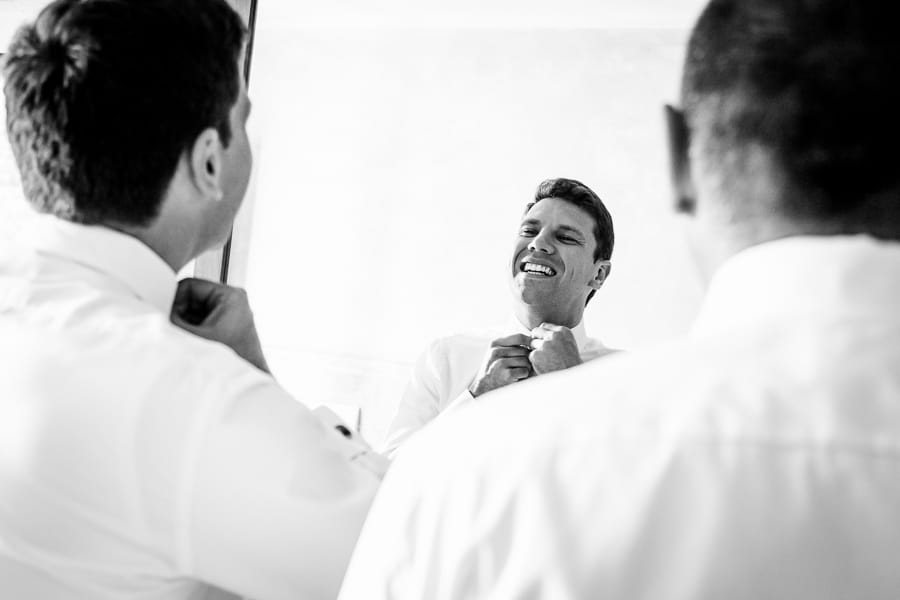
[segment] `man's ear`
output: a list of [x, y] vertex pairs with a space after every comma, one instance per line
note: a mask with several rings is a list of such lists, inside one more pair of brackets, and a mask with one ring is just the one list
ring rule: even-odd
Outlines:
[[191, 176], [193, 184], [203, 197], [212, 200], [217, 201], [223, 199], [223, 193], [221, 181], [223, 167], [222, 162], [223, 147], [219, 133], [215, 128], [207, 128], [197, 136], [190, 150], [189, 160], [191, 168]]
[[601, 260], [594, 263], [597, 267], [597, 271], [595, 275], [588, 283], [589, 286], [595, 290], [600, 289], [611, 271], [611, 264], [609, 260]]
[[667, 128], [671, 183], [674, 197], [674, 209], [676, 213], [692, 215], [696, 212], [696, 192], [691, 174], [689, 153], [690, 143], [690, 134], [686, 121], [684, 113], [680, 110], [670, 105], [665, 105], [665, 116]]

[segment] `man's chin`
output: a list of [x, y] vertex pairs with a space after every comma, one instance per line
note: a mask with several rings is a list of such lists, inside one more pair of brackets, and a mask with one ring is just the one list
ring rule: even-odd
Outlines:
[[553, 286], [541, 285], [542, 282], [523, 281], [517, 278], [512, 287], [513, 297], [518, 301], [524, 304], [532, 306], [539, 305], [556, 305]]

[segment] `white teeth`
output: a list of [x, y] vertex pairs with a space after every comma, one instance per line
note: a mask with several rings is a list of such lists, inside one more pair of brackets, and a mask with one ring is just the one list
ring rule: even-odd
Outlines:
[[522, 271], [527, 272], [539, 273], [547, 276], [552, 276], [556, 273], [551, 268], [546, 266], [528, 262], [525, 262]]

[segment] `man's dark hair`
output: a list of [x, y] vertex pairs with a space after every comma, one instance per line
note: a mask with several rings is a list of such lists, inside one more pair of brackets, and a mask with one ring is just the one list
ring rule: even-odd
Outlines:
[[871, 222], [873, 201], [900, 216], [900, 170], [897, 166], [897, 145], [900, 140], [900, 36], [896, 35], [900, 6], [879, 0], [710, 0], [690, 38], [682, 84], [683, 101], [691, 135], [701, 135], [705, 141], [705, 156], [725, 180], [739, 176], [740, 160], [734, 161], [735, 151], [754, 145], [768, 151], [782, 171], [788, 188], [774, 208], [784, 217], [822, 223]]
[[[547, 198], [557, 198], [578, 207], [591, 216], [594, 222], [594, 234], [596, 242], [596, 248], [594, 254], [594, 260], [610, 260], [614, 244], [614, 232], [612, 218], [601, 199], [589, 187], [577, 180], [562, 178], [546, 179], [540, 183], [535, 193], [534, 201], [526, 206], [526, 213], [533, 206], [540, 201]], [[597, 291], [592, 289], [587, 298], [587, 304]]]
[[37, 210], [80, 223], [105, 223], [140, 226], [149, 224], [157, 215], [163, 195], [181, 157], [204, 129], [215, 126], [226, 146], [231, 140], [229, 113], [240, 91], [238, 63], [246, 32], [240, 18], [224, 0], [57, 0], [45, 8], [33, 23], [17, 31], [2, 64], [7, 114], [7, 131], [21, 176], [25, 195]]

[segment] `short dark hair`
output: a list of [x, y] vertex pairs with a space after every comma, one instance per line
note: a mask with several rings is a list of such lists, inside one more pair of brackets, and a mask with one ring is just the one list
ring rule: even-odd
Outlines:
[[56, 0], [42, 11], [33, 24], [22, 27], [14, 37], [2, 65], [7, 114], [7, 130], [28, 200], [37, 210], [80, 223], [106, 223], [141, 226], [149, 224], [156, 216], [179, 159], [204, 129], [215, 126], [226, 146], [231, 138], [229, 115], [241, 89], [238, 63], [246, 34], [242, 20], [224, 0]]
[[682, 83], [682, 98], [691, 134], [704, 137], [705, 158], [727, 181], [733, 174], [735, 152], [752, 144], [767, 150], [781, 170], [789, 188], [773, 209], [785, 217], [820, 222], [839, 222], [851, 215], [865, 219], [869, 199], [888, 194], [893, 205], [900, 203], [900, 171], [897, 167], [896, 146], [900, 135], [900, 43], [897, 28], [900, 6], [879, 0], [710, 0], [690, 37]]
[[526, 212], [539, 201], [548, 198], [556, 198], [577, 206], [591, 216], [594, 222], [594, 233], [596, 244], [594, 260], [607, 260], [611, 259], [614, 243], [614, 232], [612, 218], [601, 199], [589, 187], [577, 180], [562, 178], [546, 179], [540, 183], [535, 193], [534, 201], [526, 205]]

